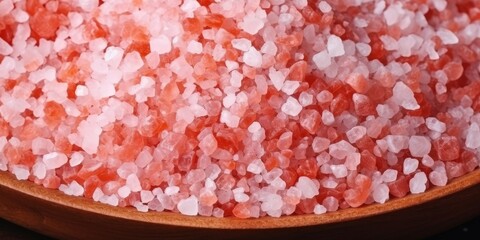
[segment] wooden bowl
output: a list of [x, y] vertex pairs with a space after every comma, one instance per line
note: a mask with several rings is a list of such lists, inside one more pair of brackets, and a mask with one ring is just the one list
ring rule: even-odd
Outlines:
[[455, 180], [446, 186], [434, 188], [425, 193], [392, 200], [384, 204], [375, 204], [359, 208], [343, 210], [322, 215], [306, 215], [275, 218], [266, 217], [258, 219], [248, 219], [201, 217], [190, 217], [172, 213], [160, 213], [156, 212], [142, 213], [132, 208], [120, 208], [97, 203], [85, 198], [67, 196], [58, 191], [46, 189], [27, 181], [18, 181], [10, 173], [0, 172], [0, 217], [51, 237], [62, 239], [202, 239], [206, 238], [223, 239], [271, 239], [275, 238], [286, 239], [317, 239], [321, 237], [327, 239], [343, 239], [353, 237], [360, 239], [386, 238], [391, 239], [420, 238], [434, 234], [455, 226], [480, 214], [480, 168]]

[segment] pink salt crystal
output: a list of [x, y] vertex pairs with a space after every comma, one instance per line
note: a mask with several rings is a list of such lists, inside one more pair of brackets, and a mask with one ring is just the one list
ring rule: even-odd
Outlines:
[[32, 153], [36, 155], [43, 155], [53, 151], [55, 146], [54, 145], [51, 140], [45, 138], [39, 137], [37, 137], [33, 139], [32, 144]]
[[385, 137], [385, 138], [389, 152], [397, 153], [404, 149], [407, 149], [409, 146], [409, 137], [400, 135], [389, 135]]
[[281, 90], [288, 95], [293, 95], [295, 92], [300, 86], [300, 83], [301, 82], [297, 81], [286, 80], [283, 85]]
[[329, 154], [334, 157], [338, 159], [343, 159], [348, 155], [353, 152], [356, 152], [357, 149], [348, 142], [344, 140], [342, 140], [340, 141], [329, 145]]
[[128, 177], [126, 179], [126, 186], [128, 186], [131, 190], [133, 192], [138, 192], [142, 190], [141, 183], [140, 185], [140, 180], [139, 180], [137, 175], [132, 173], [133, 174], [128, 175]]
[[262, 47], [260, 51], [265, 54], [268, 54], [273, 56], [277, 54], [278, 49], [274, 42], [270, 41], [266, 41]]
[[107, 48], [105, 53], [104, 58], [108, 65], [112, 67], [113, 68], [118, 68], [123, 58], [124, 52], [124, 50], [123, 49], [118, 47], [111, 46]]
[[331, 93], [327, 90], [323, 90], [317, 94], [316, 97], [317, 101], [320, 103], [328, 103], [332, 101], [333, 99], [333, 94]]
[[250, 67], [259, 68], [262, 66], [262, 54], [253, 47], [250, 47], [250, 49], [244, 53], [243, 58], [243, 62]]
[[153, 159], [153, 157], [148, 150], [144, 150], [140, 152], [135, 161], [135, 163], [138, 167], [143, 168], [145, 168]]
[[261, 210], [265, 212], [275, 211], [281, 209], [281, 208], [283, 205], [282, 197], [277, 194], [268, 194], [267, 198], [266, 196], [266, 201], [264, 201], [261, 205]]
[[135, 163], [131, 162], [123, 162], [118, 168], [116, 172], [117, 172], [118, 176], [124, 179], [127, 179], [128, 176], [132, 174], [136, 174], [138, 170], [138, 166]]
[[330, 168], [333, 174], [336, 178], [343, 178], [347, 176], [348, 175], [348, 171], [345, 165], [330, 165]]
[[444, 171], [439, 171], [435, 170], [429, 173], [429, 179], [432, 184], [436, 186], [444, 186], [447, 184], [448, 180], [448, 178], [445, 169], [442, 170]]
[[327, 110], [324, 110], [322, 113], [322, 121], [324, 124], [328, 126], [332, 125], [335, 121], [334, 114]]
[[297, 183], [294, 185], [302, 192], [302, 196], [306, 198], [312, 198], [317, 195], [319, 194], [319, 190], [317, 186], [310, 178], [304, 176], [300, 176], [302, 177], [299, 177]]
[[301, 92], [303, 93], [300, 93], [299, 99], [299, 103], [304, 107], [308, 106], [312, 104], [313, 104], [313, 95], [309, 93], [305, 92]]
[[5, 41], [1, 38], [0, 39], [0, 55], [8, 56], [9, 55], [13, 53], [13, 49], [12, 46], [11, 46]]
[[319, 137], [315, 137], [313, 140], [312, 144], [312, 148], [315, 153], [319, 153], [328, 149], [330, 144], [330, 140], [327, 138]]
[[330, 35], [328, 38], [327, 43], [327, 47], [328, 53], [330, 57], [336, 57], [341, 56], [345, 54], [344, 46], [341, 38], [335, 35]]
[[300, 104], [297, 99], [292, 97], [288, 97], [285, 103], [282, 105], [281, 110], [286, 114], [294, 117], [298, 116], [300, 112], [301, 112], [303, 107]]
[[407, 175], [416, 171], [418, 167], [419, 163], [420, 162], [416, 159], [412, 158], [407, 158], [404, 160], [403, 167], [403, 172], [406, 176]]
[[430, 140], [426, 137], [422, 136], [411, 136], [409, 140], [409, 148], [410, 154], [414, 157], [422, 157], [426, 155], [430, 152], [431, 148], [431, 144]]
[[328, 196], [323, 200], [322, 204], [327, 210], [327, 211], [331, 212], [333, 211], [337, 211], [339, 207], [339, 204], [338, 199], [332, 196]]
[[332, 11], [332, 8], [327, 1], [320, 1], [317, 6], [320, 11], [324, 13], [328, 13]]
[[0, 17], [2, 17], [6, 15], [11, 12], [14, 8], [14, 6], [11, 0], [5, 0], [1, 2], [0, 3]]
[[367, 131], [365, 127], [363, 126], [356, 126], [346, 132], [347, 137], [350, 143], [354, 143], [361, 139], [362, 137], [366, 135], [366, 131]]
[[428, 167], [432, 167], [434, 165], [434, 161], [429, 155], [425, 155], [422, 159], [422, 161], [421, 161], [424, 166]]
[[428, 180], [426, 174], [423, 172], [417, 172], [411, 180], [410, 178], [409, 185], [410, 191], [412, 194], [416, 194], [425, 192], [426, 188], [426, 185]]
[[263, 23], [262, 19], [258, 18], [255, 13], [251, 12], [248, 12], [243, 19], [243, 21], [239, 23], [239, 27], [245, 31], [246, 32], [253, 35], [258, 33], [258, 31], [264, 27], [264, 21]]
[[385, 203], [389, 198], [389, 189], [387, 185], [385, 184], [380, 184], [373, 190], [372, 195], [373, 198], [375, 202], [380, 203]]
[[59, 168], [68, 162], [68, 159], [66, 155], [62, 153], [54, 152], [43, 155], [42, 160], [48, 170], [52, 169], [56, 169]]
[[69, 190], [70, 188], [71, 195], [76, 196], [82, 196], [84, 194], [84, 190], [83, 186], [81, 186], [78, 182], [74, 181], [72, 181], [69, 185]]
[[361, 160], [361, 154], [359, 153], [354, 152], [347, 155], [345, 162], [345, 166], [346, 166], [348, 170], [352, 170], [353, 171], [357, 170], [357, 166], [360, 164]]
[[427, 118], [425, 123], [427, 127], [428, 128], [433, 131], [435, 131], [439, 133], [442, 133], [446, 131], [446, 124], [438, 120], [437, 118], [433, 117], [429, 117]]
[[133, 73], [140, 69], [144, 64], [144, 63], [141, 56], [137, 51], [132, 51], [134, 52], [127, 53], [124, 58], [120, 67], [121, 70], [125, 73]]
[[46, 167], [44, 163], [39, 161], [34, 164], [32, 168], [32, 173], [36, 178], [40, 179], [44, 179], [46, 176], [47, 171]]
[[82, 149], [89, 154], [93, 154], [97, 152], [99, 144], [100, 139], [99, 138], [102, 131], [102, 130], [97, 124], [90, 121], [83, 120], [79, 125], [77, 129], [79, 133], [83, 138], [81, 145]]
[[312, 59], [316, 66], [319, 70], [324, 70], [330, 66], [332, 62], [331, 61], [331, 57], [327, 51], [328, 50], [324, 50], [314, 55]]

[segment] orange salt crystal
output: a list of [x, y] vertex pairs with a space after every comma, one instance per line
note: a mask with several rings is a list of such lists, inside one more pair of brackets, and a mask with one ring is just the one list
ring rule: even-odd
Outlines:
[[316, 133], [321, 122], [321, 117], [320, 113], [316, 110], [311, 109], [307, 109], [303, 111], [302, 111], [300, 115], [300, 119], [299, 122], [301, 126], [311, 134], [315, 134]]
[[449, 62], [444, 66], [443, 70], [447, 76], [447, 78], [451, 81], [458, 80], [462, 75], [464, 70], [462, 64], [455, 62]]
[[137, 131], [130, 131], [127, 135], [125, 139], [124, 139], [120, 148], [117, 155], [118, 159], [122, 161], [129, 161], [127, 162], [135, 161], [136, 158], [142, 149], [144, 145], [144, 140], [140, 133]]
[[237, 203], [233, 209], [232, 212], [235, 217], [246, 219], [251, 217], [250, 208], [248, 204], [244, 203]]
[[358, 207], [365, 203], [370, 193], [370, 189], [372, 182], [372, 180], [368, 177], [364, 175], [360, 174], [355, 177], [355, 184], [356, 184], [355, 188], [349, 189], [345, 191], [343, 195], [345, 199], [346, 202], [352, 207]]
[[286, 168], [288, 169], [284, 169], [282, 174], [281, 177], [282, 180], [285, 181], [286, 185], [287, 189], [288, 188], [294, 185], [297, 181], [299, 176], [298, 175], [296, 171], [292, 168]]
[[29, 23], [31, 28], [34, 33], [38, 35], [38, 37], [52, 40], [56, 37], [56, 32], [60, 25], [60, 20], [57, 14], [51, 12], [43, 8], [39, 8], [41, 9], [36, 10], [35, 14], [31, 18]]
[[212, 28], [219, 28], [222, 26], [225, 19], [225, 18], [223, 15], [219, 14], [209, 14], [207, 15], [206, 15], [204, 20], [205, 26]]
[[45, 188], [54, 189], [58, 189], [61, 183], [61, 179], [55, 175], [47, 175], [43, 180], [42, 184]]
[[8, 122], [7, 122], [2, 118], [0, 118], [0, 136], [8, 137], [10, 133], [10, 130]]
[[460, 156], [460, 148], [459, 143], [457, 138], [453, 136], [444, 135], [439, 138], [434, 140], [433, 142], [433, 146], [439, 159], [445, 161], [450, 161], [458, 159]]
[[85, 25], [85, 33], [87, 37], [87, 38], [92, 39], [101, 38], [105, 38], [108, 36], [108, 32], [96, 19], [92, 19], [92, 20], [87, 22]]
[[364, 76], [361, 74], [357, 73], [353, 73], [349, 75], [345, 81], [348, 85], [350, 85], [356, 92], [360, 93], [364, 93], [366, 92], [368, 87], [368, 83]]
[[412, 177], [413, 176], [399, 176], [396, 181], [388, 183], [386, 184], [388, 185], [390, 194], [395, 197], [400, 198], [405, 196], [410, 190], [409, 186], [409, 182]]
[[312, 159], [301, 160], [296, 172], [297, 172], [298, 176], [304, 176], [308, 177], [312, 179], [315, 179], [317, 175], [319, 167], [317, 164], [315, 159], [311, 158]]
[[308, 66], [306, 61], [299, 61], [295, 63], [290, 67], [287, 79], [292, 80], [299, 81], [303, 81], [305, 78], [306, 73], [307, 69]]
[[44, 109], [45, 117], [44, 115], [44, 120], [48, 126], [52, 129], [58, 126], [63, 119], [65, 118], [66, 114], [66, 113], [62, 105], [57, 103], [53, 101], [50, 101], [45, 104]]

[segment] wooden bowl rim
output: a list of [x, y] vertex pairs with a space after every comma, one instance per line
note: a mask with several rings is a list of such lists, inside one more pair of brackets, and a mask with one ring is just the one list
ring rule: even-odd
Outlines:
[[58, 205], [83, 211], [92, 215], [98, 214], [121, 219], [152, 224], [166, 225], [186, 227], [218, 229], [264, 229], [297, 227], [328, 224], [355, 220], [356, 219], [365, 218], [398, 210], [406, 208], [450, 195], [473, 186], [480, 183], [480, 169], [477, 169], [472, 172], [467, 174], [452, 181], [444, 187], [435, 187], [424, 193], [418, 194], [412, 194], [402, 198], [394, 199], [390, 200], [383, 204], [374, 204], [356, 208], [345, 209], [320, 215], [310, 214], [303, 215], [283, 216], [279, 218], [267, 217], [263, 217], [255, 219], [240, 219], [232, 217], [221, 218], [198, 216], [186, 216], [178, 213], [166, 212], [139, 212], [135, 209], [130, 207], [115, 207], [93, 201], [93, 200], [82, 197], [75, 197], [66, 195], [58, 190], [48, 189], [29, 181], [19, 181], [12, 174], [5, 172], [0, 172], [0, 187], [5, 187], [17, 192], [45, 201]]

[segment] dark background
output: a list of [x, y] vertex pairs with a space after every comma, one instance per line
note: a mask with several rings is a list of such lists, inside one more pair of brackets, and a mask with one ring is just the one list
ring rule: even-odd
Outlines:
[[[480, 216], [472, 220], [452, 229], [442, 233], [429, 238], [433, 240], [440, 239], [440, 240], [447, 239], [470, 239], [475, 240], [480, 239]], [[6, 221], [0, 218], [0, 239], [3, 240], [49, 240], [50, 238], [41, 235], [16, 225]]]

